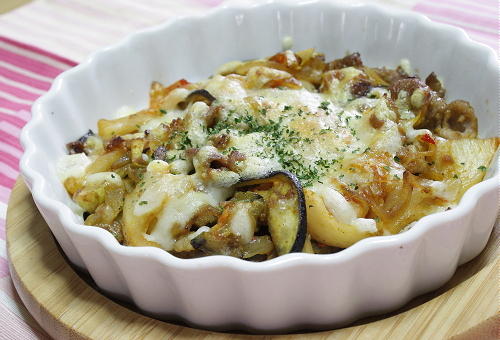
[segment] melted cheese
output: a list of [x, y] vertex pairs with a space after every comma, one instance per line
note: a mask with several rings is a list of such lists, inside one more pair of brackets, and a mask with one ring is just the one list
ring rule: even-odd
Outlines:
[[351, 225], [355, 226], [359, 231], [363, 232], [367, 232], [374, 233], [378, 230], [376, 225], [376, 221], [374, 219], [360, 218], [355, 218], [351, 223]]
[[169, 197], [179, 196], [192, 189], [193, 183], [189, 176], [181, 175], [164, 174], [153, 172], [146, 172], [144, 181], [144, 185], [140, 185], [140, 188], [135, 190], [143, 190], [139, 198], [134, 205], [133, 215], [140, 216], [153, 212], [163, 205], [164, 201]]
[[459, 192], [459, 187], [456, 185], [451, 185], [445, 181], [422, 180], [422, 184], [426, 185], [432, 189], [432, 193], [437, 197], [452, 203], [456, 198]]
[[122, 106], [115, 112], [114, 117], [115, 118], [120, 118], [128, 116], [137, 112], [137, 110], [133, 110], [135, 109], [129, 106]]
[[[375, 180], [402, 180], [405, 168], [395, 160], [404, 142], [415, 141], [419, 135], [431, 134], [430, 130], [413, 130], [414, 116], [408, 105], [419, 108], [424, 102], [424, 93], [417, 91], [409, 98], [405, 91], [399, 92], [395, 105], [387, 102], [388, 90], [374, 87], [367, 96], [358, 98], [351, 91], [352, 83], [366, 76], [361, 69], [350, 67], [323, 73], [322, 92], [310, 91], [311, 84], [292, 83], [298, 88], [267, 88], [270, 81], [291, 79], [291, 75], [284, 71], [261, 66], [250, 67], [246, 76], [229, 74], [244, 63], [232, 62], [222, 66], [213, 77], [194, 85], [207, 91], [217, 99], [210, 107], [201, 101], [188, 105], [187, 110], [177, 110], [177, 104], [188, 96], [192, 89], [180, 88], [172, 90], [162, 101], [162, 115], [140, 125], [139, 132], [123, 136], [124, 139], [143, 138], [147, 131], [166, 125], [178, 118], [183, 118], [187, 131], [183, 131], [185, 142], [182, 149], [175, 150], [168, 146], [167, 159], [176, 156], [174, 161], [153, 160], [149, 163], [143, 182], [134, 190], [133, 213], [136, 217], [154, 217], [149, 233], [144, 235], [147, 240], [155, 242], [168, 251], [175, 248], [176, 241], [181, 250], [195, 236], [210, 229], [202, 226], [195, 233], [185, 229], [194, 215], [207, 206], [217, 207], [234, 193], [233, 185], [242, 179], [263, 177], [270, 172], [284, 169], [292, 172], [307, 186], [320, 195], [328, 211], [341, 223], [362, 232], [377, 233], [376, 220], [358, 216], [358, 210], [341, 194], [347, 187], [356, 191], [359, 184], [371, 183]], [[237, 209], [232, 216], [229, 229], [245, 243], [251, 241], [256, 223], [245, 209]], [[63, 157], [57, 169], [61, 179], [84, 176], [86, 167], [92, 161], [83, 154]], [[452, 203], [456, 198], [457, 190], [446, 181], [441, 182], [427, 180], [422, 182], [436, 197]], [[115, 172], [92, 174], [86, 178], [87, 183], [100, 183], [105, 181], [122, 184], [121, 178]], [[244, 155], [231, 166], [214, 169], [210, 168], [210, 160], [228, 160], [232, 150]], [[402, 59], [401, 68], [409, 74], [413, 73], [408, 62]], [[117, 114], [121, 117], [133, 112], [128, 108], [124, 108]], [[188, 156], [184, 149], [196, 149], [195, 156]], [[223, 137], [224, 143], [216, 143], [214, 137]], [[212, 119], [216, 121], [215, 126], [207, 126]], [[211, 109], [218, 109], [214, 118]], [[189, 176], [194, 167], [196, 173]], [[217, 126], [220, 121], [226, 125]]]
[[178, 88], [173, 90], [166, 96], [162, 102], [162, 107], [167, 110], [171, 110], [176, 108], [178, 103], [182, 101], [189, 95], [190, 91], [184, 88]]
[[147, 172], [166, 173], [168, 173], [170, 168], [170, 164], [162, 160], [153, 160], [148, 164], [147, 168]]
[[167, 112], [167, 113], [160, 117], [151, 119], [142, 125], [141, 125], [140, 129], [141, 131], [152, 130], [162, 124], [168, 125], [170, 123], [175, 119], [184, 117], [185, 113], [184, 111], [178, 110], [170, 110], [165, 112]]
[[[242, 77], [216, 75], [205, 83], [205, 88], [217, 98], [217, 103], [226, 109], [220, 113], [221, 120], [242, 119], [251, 116], [258, 125], [279, 121], [283, 131], [292, 131], [298, 138], [287, 138], [286, 132], [278, 150], [265, 132], [240, 133], [242, 123], [235, 123], [221, 132], [230, 136], [229, 149], [234, 149], [244, 154], [247, 158], [239, 163], [241, 169], [239, 173], [243, 178], [260, 177], [271, 171], [285, 168], [296, 173], [301, 179], [301, 174], [293, 168], [293, 162], [297, 161], [302, 169], [319, 169], [318, 181], [333, 177], [346, 179], [353, 176], [346, 164], [359, 159], [363, 153], [371, 149], [389, 153], [393, 156], [402, 148], [402, 136], [395, 121], [398, 115], [387, 106], [385, 98], [369, 98], [363, 97], [353, 100], [348, 84], [349, 80], [360, 75], [361, 71], [354, 68], [346, 68], [342, 70], [344, 78], [331, 86], [331, 90], [324, 93], [318, 93], [303, 89], [257, 88], [273, 77], [284, 78], [287, 73], [258, 67], [251, 70], [251, 77], [256, 78], [257, 87], [247, 88]], [[369, 123], [371, 113], [375, 113], [377, 117], [385, 122], [381, 129], [374, 129]], [[398, 176], [403, 175], [399, 170], [394, 173]], [[195, 128], [189, 132], [195, 134]], [[283, 157], [288, 152], [291, 156]]]
[[96, 187], [105, 183], [106, 182], [114, 184], [118, 186], [122, 186], [122, 180], [120, 176], [116, 173], [114, 172], [99, 172], [101, 173], [96, 173], [86, 176], [85, 181], [85, 185], [93, 186]]
[[409, 122], [403, 126], [406, 136], [407, 137], [409, 141], [414, 142], [420, 136], [422, 136], [427, 134], [431, 136], [432, 136], [432, 134], [430, 130], [426, 129], [414, 129], [412, 124], [410, 123], [412, 122]]
[[407, 74], [411, 76], [415, 73], [414, 72], [412, 68], [411, 64], [409, 60], [405, 58], [404, 58], [400, 60], [400, 65], [399, 65], [403, 71]]
[[190, 111], [188, 113], [189, 117], [189, 121], [188, 136], [194, 145], [205, 145], [207, 138], [206, 125], [203, 118], [206, 114], [209, 108], [204, 102], [196, 102], [190, 107]]
[[66, 155], [62, 156], [58, 161], [56, 165], [56, 172], [61, 182], [64, 182], [66, 179], [71, 177], [80, 178], [84, 176], [86, 168], [91, 164], [92, 160], [83, 153], [77, 153], [79, 154]]
[[321, 196], [327, 210], [341, 223], [355, 227], [360, 231], [373, 232], [377, 232], [376, 222], [372, 219], [360, 218], [357, 217], [356, 211], [352, 205], [344, 198], [344, 196], [333, 188], [327, 185], [314, 185], [313, 190]]
[[176, 240], [176, 236], [180, 234], [186, 234], [184, 227], [202, 207], [208, 205], [216, 207], [218, 206], [219, 202], [210, 195], [204, 192], [189, 192], [179, 197], [173, 197], [166, 203], [162, 211], [158, 216], [158, 220], [151, 233], [145, 235], [146, 239], [153, 241], [159, 244], [166, 250], [172, 250]]
[[242, 243], [246, 243], [250, 242], [253, 236], [255, 229], [255, 220], [250, 215], [248, 210], [246, 206], [242, 205], [237, 207], [231, 219], [230, 226], [231, 230], [233, 234], [239, 236]]
[[216, 98], [223, 98], [225, 101], [230, 100], [233, 98], [238, 99], [244, 98], [246, 95], [246, 91], [241, 87], [241, 82], [236, 79], [230, 77], [226, 77], [219, 75], [215, 75], [211, 80], [206, 83], [205, 88], [208, 92], [212, 94]]

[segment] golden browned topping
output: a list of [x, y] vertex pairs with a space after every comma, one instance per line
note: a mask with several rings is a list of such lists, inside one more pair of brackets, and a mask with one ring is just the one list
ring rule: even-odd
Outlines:
[[468, 188], [482, 180], [498, 146], [498, 138], [477, 139], [478, 122], [472, 106], [464, 100], [446, 101], [444, 85], [433, 72], [423, 81], [412, 73], [407, 61], [394, 69], [366, 67], [357, 52], [327, 63], [323, 54], [311, 49], [296, 52], [284, 51], [264, 59], [227, 63], [208, 79], [194, 83], [181, 79], [168, 86], [153, 82], [149, 91], [149, 107], [113, 118], [99, 120], [97, 135], [90, 131], [67, 146], [69, 154], [60, 161], [61, 182], [81, 209], [85, 224], [106, 229], [125, 245], [159, 247], [177, 256], [188, 258], [219, 254], [233, 256], [252, 261], [260, 261], [296, 251], [327, 253], [339, 251], [366, 237], [399, 233], [421, 217], [454, 207]]

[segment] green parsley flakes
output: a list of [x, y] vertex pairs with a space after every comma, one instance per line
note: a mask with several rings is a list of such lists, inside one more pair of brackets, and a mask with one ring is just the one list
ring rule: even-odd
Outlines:
[[323, 110], [326, 112], [324, 113], [328, 115], [330, 114], [330, 110], [329, 108], [330, 102], [326, 101], [323, 101], [318, 108]]
[[319, 107], [319, 108], [324, 110], [328, 110], [328, 106], [330, 105], [330, 102], [326, 101], [322, 101]]

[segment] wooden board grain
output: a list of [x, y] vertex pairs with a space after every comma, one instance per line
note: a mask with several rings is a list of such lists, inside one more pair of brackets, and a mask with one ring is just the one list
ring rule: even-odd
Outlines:
[[499, 247], [498, 226], [494, 231], [485, 250], [474, 260], [460, 267], [454, 276], [445, 286], [434, 292], [417, 298], [396, 312], [377, 317], [364, 319], [349, 327], [330, 331], [310, 332], [270, 336], [212, 332], [152, 319], [106, 297], [96, 290], [83, 274], [78, 274], [68, 263], [57, 246], [48, 227], [40, 215], [24, 183], [19, 179], [12, 193], [7, 216], [7, 251], [12, 279], [21, 298], [32, 315], [52, 337], [59, 339], [215, 339], [325, 339], [444, 339], [452, 337], [458, 339], [495, 339], [499, 334], [499, 324], [498, 283]]
[[31, 0], [1, 0], [0, 3], [0, 14], [6, 13], [19, 7], [31, 2]]

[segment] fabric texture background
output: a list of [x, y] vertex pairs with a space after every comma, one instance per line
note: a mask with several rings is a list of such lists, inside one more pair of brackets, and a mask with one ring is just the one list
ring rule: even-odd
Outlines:
[[[6, 253], [5, 220], [9, 195], [19, 173], [18, 163], [23, 151], [18, 140], [22, 128], [31, 116], [30, 110], [33, 101], [49, 89], [52, 81], [57, 75], [82, 61], [97, 49], [115, 43], [133, 31], [160, 23], [178, 16], [202, 13], [225, 2], [252, 2], [252, 0], [146, 0], [142, 1], [126, 0], [36, 0], [0, 17], [0, 339], [44, 339], [48, 337], [26, 310], [16, 293], [9, 275]], [[373, 0], [364, 2], [376, 3], [386, 6], [411, 10], [425, 14], [433, 20], [462, 28], [475, 40], [490, 46], [498, 52], [499, 42], [499, 3], [495, 0]]]

